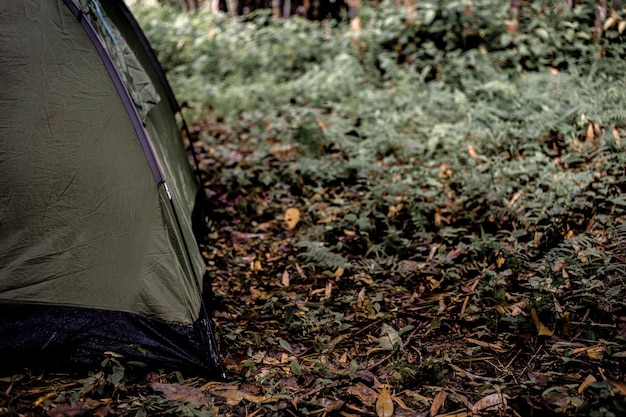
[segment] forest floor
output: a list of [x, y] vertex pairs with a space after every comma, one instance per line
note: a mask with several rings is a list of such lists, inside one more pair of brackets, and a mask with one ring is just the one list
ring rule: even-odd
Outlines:
[[219, 380], [153, 369], [138, 374], [112, 353], [91, 374], [27, 373], [0, 376], [0, 415], [23, 416], [359, 416], [626, 416], [626, 177], [624, 47], [625, 11], [611, 13], [601, 40], [593, 41], [594, 8], [586, 1], [569, 10], [564, 2], [535, 1], [523, 8], [518, 28], [511, 29], [508, 2], [485, 1], [473, 9], [462, 2], [420, 2], [417, 21], [410, 24], [392, 1], [362, 9], [363, 31], [356, 37], [348, 25], [323, 24], [297, 19], [274, 19], [262, 12], [240, 20], [203, 12], [182, 16], [178, 8], [137, 5], [136, 11], [190, 119], [199, 174], [207, 195], [206, 232], [200, 243], [214, 291], [214, 322], [227, 379]]

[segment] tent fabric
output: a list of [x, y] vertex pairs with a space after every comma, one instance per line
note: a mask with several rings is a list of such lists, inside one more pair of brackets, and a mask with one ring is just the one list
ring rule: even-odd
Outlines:
[[[117, 348], [148, 362], [157, 357], [160, 363], [220, 372], [220, 365], [202, 291], [205, 266], [193, 236], [191, 216], [198, 187], [180, 138], [168, 85], [163, 85], [161, 69], [154, 67], [133, 19], [121, 0], [39, 0], [35, 1], [3, 0], [0, 4], [0, 194], [0, 369], [21, 352], [62, 363], [82, 363], [101, 360], [101, 352]], [[123, 347], [136, 344], [149, 346], [141, 355]]]

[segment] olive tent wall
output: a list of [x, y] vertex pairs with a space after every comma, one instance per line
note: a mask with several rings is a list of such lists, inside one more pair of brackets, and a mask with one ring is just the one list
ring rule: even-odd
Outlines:
[[191, 219], [198, 188], [180, 137], [175, 112], [179, 110], [164, 74], [135, 20], [121, 0], [1, 0], [0, 5], [0, 370], [17, 366], [92, 365], [101, 361], [105, 351], [115, 351], [128, 359], [161, 366], [218, 374], [222, 372], [203, 295], [204, 264], [193, 236]]

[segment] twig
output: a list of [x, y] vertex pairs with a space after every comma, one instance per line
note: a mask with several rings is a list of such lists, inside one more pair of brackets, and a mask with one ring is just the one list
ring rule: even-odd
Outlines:
[[524, 375], [532, 362], [533, 362], [536, 357], [542, 349], [542, 346], [539, 346], [537, 350], [530, 359], [527, 363], [526, 365], [520, 373], [520, 377]]

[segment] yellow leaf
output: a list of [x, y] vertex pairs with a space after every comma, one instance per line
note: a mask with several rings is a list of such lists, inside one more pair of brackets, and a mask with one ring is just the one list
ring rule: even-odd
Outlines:
[[603, 27], [603, 30], [607, 30], [613, 26], [617, 23], [617, 18], [614, 16], [612, 16], [607, 19], [606, 20]]
[[620, 134], [618, 129], [613, 125], [612, 126], [612, 134], [614, 138], [619, 145], [620, 142]]
[[590, 384], [597, 381], [597, 380], [593, 375], [589, 374], [581, 384], [578, 388], [578, 393], [581, 394], [588, 388]]
[[391, 417], [394, 411], [394, 407], [391, 395], [387, 387], [385, 385], [381, 391], [376, 402], [376, 412], [379, 417]]
[[346, 270], [342, 267], [338, 267], [334, 274], [335, 277], [338, 278], [342, 276], [345, 271]]
[[289, 229], [292, 230], [295, 228], [298, 223], [300, 219], [300, 213], [298, 209], [294, 207], [292, 207], [287, 209], [284, 216], [286, 222]]
[[593, 140], [595, 136], [594, 131], [593, 123], [591, 122], [589, 122], [587, 128], [586, 136], [586, 140]]
[[326, 299], [330, 299], [332, 295], [332, 284], [329, 280], [329, 282], [327, 282], [325, 289], [325, 297]]
[[548, 329], [540, 320], [538, 316], [537, 312], [535, 308], [531, 308], [531, 316], [537, 330], [539, 336], [552, 336], [553, 332]]
[[250, 269], [253, 271], [261, 271], [262, 269], [262, 265], [260, 261], [258, 260], [254, 260], [250, 262]]
[[505, 258], [501, 257], [500, 257], [496, 259], [496, 263], [498, 268], [501, 268], [504, 263], [505, 263]]
[[447, 393], [446, 391], [442, 389], [435, 396], [431, 405], [430, 410], [430, 416], [434, 416], [437, 415], [440, 409], [443, 405], [447, 397]]
[[590, 359], [598, 360], [602, 360], [604, 357], [604, 352], [606, 351], [605, 347], [601, 346], [597, 346], [595, 347], [591, 347], [586, 351], [587, 355]]

